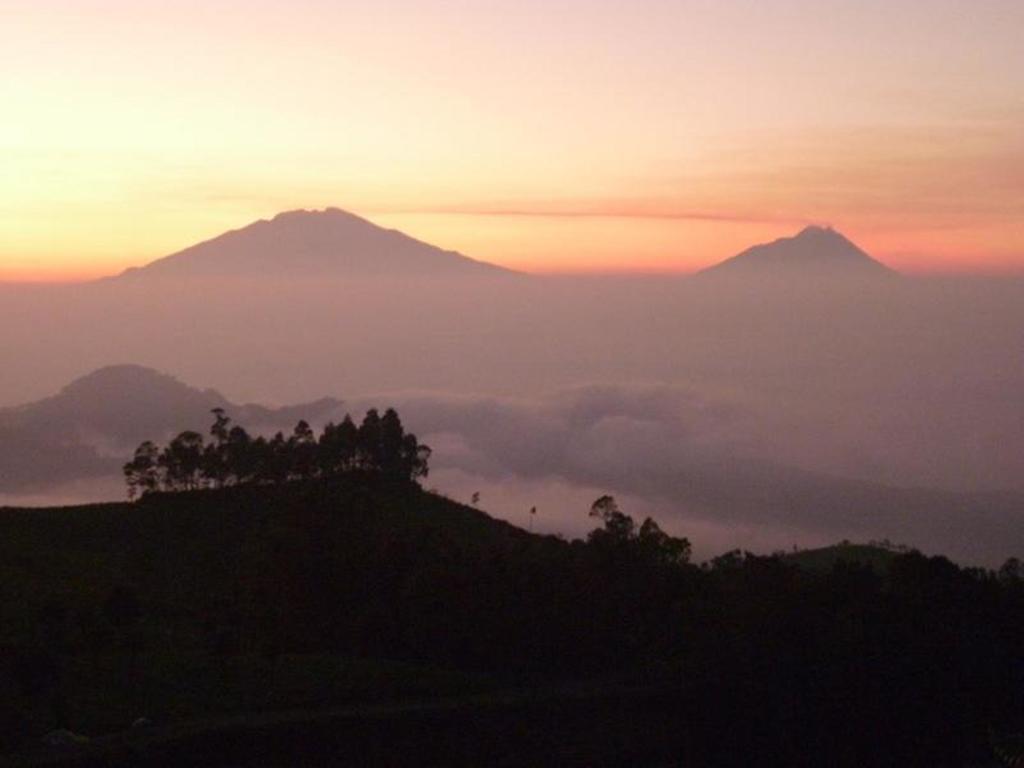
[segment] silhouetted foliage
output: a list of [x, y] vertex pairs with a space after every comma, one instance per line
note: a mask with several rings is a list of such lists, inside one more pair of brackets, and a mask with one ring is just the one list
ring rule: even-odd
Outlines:
[[129, 498], [134, 498], [138, 494], [142, 495], [158, 489], [161, 485], [160, 450], [152, 441], [145, 441], [136, 449], [133, 459], [124, 465], [123, 469], [129, 493]]
[[587, 540], [592, 547], [628, 553], [647, 562], [670, 566], [688, 564], [691, 552], [691, 544], [688, 539], [672, 537], [664, 532], [652, 518], [645, 518], [639, 527], [631, 517], [620, 510], [613, 496], [605, 495], [598, 498], [591, 506], [590, 516], [602, 520], [603, 527], [591, 531]]
[[[654, 692], [641, 716], [626, 702], [597, 716], [590, 695], [576, 695], [542, 731], [553, 742], [566, 735], [565, 723], [600, 718], [594, 730], [633, 733], [640, 723], [653, 722], [637, 760], [595, 760], [564, 764], [862, 766], [989, 764], [989, 732], [1014, 733], [1024, 724], [1024, 582], [1015, 559], [996, 571], [960, 567], [944, 558], [897, 550], [871, 560], [859, 545], [836, 546], [827, 560], [805, 552], [766, 557], [734, 550], [699, 566], [688, 563], [689, 543], [664, 532], [653, 520], [635, 521], [608, 495], [590, 507], [596, 527], [583, 541], [531, 534], [405, 482], [395, 482], [385, 467], [404, 467], [382, 414], [361, 431], [350, 419], [324, 429], [316, 441], [315, 467], [292, 447], [313, 445], [304, 426], [288, 436], [254, 437], [226, 422], [202, 445], [204, 462], [220, 456], [223, 488], [192, 495], [152, 494], [141, 504], [6, 512], [0, 518], [0, 571], [6, 620], [0, 624], [0, 691], [8, 690], [6, 708], [0, 705], [0, 739], [11, 745], [65, 723], [75, 731], [97, 734], [124, 726], [138, 715], [200, 719], [226, 713], [379, 702], [388, 695], [379, 679], [355, 692], [321, 675], [324, 665], [399, 664], [401, 682], [429, 680], [417, 695], [440, 695], [426, 670], [460, 675], [461, 684], [542, 692], [606, 685]], [[161, 452], [141, 448], [134, 478], [161, 471]], [[176, 454], [194, 460], [195, 439], [186, 436]], [[196, 483], [188, 467], [176, 471], [181, 483]], [[467, 703], [466, 719], [477, 723], [482, 711]], [[317, 476], [282, 484], [300, 470]], [[507, 721], [522, 731], [519, 709]], [[213, 485], [208, 468], [198, 482]]]
[[340, 424], [328, 423], [319, 437], [305, 420], [299, 420], [289, 438], [278, 432], [269, 440], [261, 436], [254, 438], [241, 426], [231, 424], [231, 420], [220, 407], [212, 410], [214, 422], [210, 429], [211, 441], [207, 443], [201, 434], [193, 431], [181, 432], [163, 450], [149, 440], [141, 444], [123, 468], [130, 499], [155, 491], [177, 491], [216, 488], [251, 483], [271, 484], [331, 477], [353, 472], [368, 472], [399, 481], [415, 481], [428, 475], [430, 448], [419, 443], [415, 435], [406, 432], [396, 411], [390, 408], [381, 417], [376, 409], [369, 410], [358, 429], [348, 414]]

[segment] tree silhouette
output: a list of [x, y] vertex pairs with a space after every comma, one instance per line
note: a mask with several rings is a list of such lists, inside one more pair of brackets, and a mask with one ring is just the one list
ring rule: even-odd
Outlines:
[[159, 449], [152, 441], [145, 441], [136, 449], [133, 459], [124, 465], [123, 470], [128, 488], [129, 499], [133, 499], [137, 496], [156, 490], [160, 484]]
[[204, 448], [204, 474], [216, 488], [227, 484], [229, 471], [225, 447], [229, 437], [229, 427], [231, 419], [225, 415], [224, 409], [218, 407], [211, 410], [216, 420], [209, 430], [213, 441]]
[[654, 520], [649, 517], [644, 519], [639, 528], [631, 517], [620, 510], [614, 496], [602, 495], [592, 505], [588, 516], [602, 520], [603, 527], [591, 531], [586, 541], [594, 547], [608, 551], [617, 551], [631, 554], [640, 560], [654, 565], [677, 566], [690, 562], [691, 545], [688, 539], [673, 537], [663, 531]]
[[320, 462], [319, 468], [323, 475], [331, 475], [349, 471], [355, 468], [358, 445], [358, 429], [349, 415], [346, 415], [340, 424], [329, 423], [325, 426], [320, 438], [318, 455]]
[[357, 437], [357, 467], [370, 470], [381, 465], [381, 419], [377, 409], [370, 409], [366, 413], [362, 422], [359, 427]]
[[635, 535], [635, 524], [632, 518], [621, 512], [615, 499], [609, 495], [603, 495], [593, 502], [588, 516], [600, 519], [603, 523], [603, 528], [596, 529], [590, 533], [588, 539], [592, 542], [599, 542], [603, 540], [609, 540], [615, 542], [629, 542]]
[[226, 482], [239, 483], [251, 482], [255, 477], [258, 466], [254, 456], [252, 440], [247, 431], [240, 426], [234, 426], [230, 430], [222, 447], [222, 460], [226, 468]]
[[172, 489], [194, 490], [204, 486], [211, 479], [206, 475], [204, 443], [202, 435], [194, 431], [184, 431], [174, 438], [160, 456], [159, 462], [165, 474], [165, 481]]
[[289, 467], [287, 476], [292, 479], [308, 479], [317, 475], [318, 465], [318, 446], [314, 432], [308, 423], [304, 420], [300, 420], [296, 425], [292, 435], [288, 442]]
[[141, 444], [123, 469], [130, 499], [155, 491], [181, 491], [250, 483], [271, 484], [333, 477], [354, 472], [377, 474], [396, 482], [414, 482], [428, 473], [429, 447], [420, 444], [415, 435], [406, 432], [396, 411], [389, 408], [382, 417], [376, 409], [369, 410], [358, 428], [348, 414], [340, 424], [327, 423], [319, 437], [305, 420], [299, 420], [289, 438], [278, 432], [270, 439], [260, 436], [253, 438], [241, 425], [234, 425], [222, 408], [212, 409], [214, 421], [210, 428], [211, 442], [205, 444], [202, 434], [192, 431], [181, 432], [162, 450], [149, 440]]

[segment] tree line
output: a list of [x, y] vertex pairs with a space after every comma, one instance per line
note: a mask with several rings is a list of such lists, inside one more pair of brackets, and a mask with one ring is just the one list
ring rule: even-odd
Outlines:
[[381, 415], [377, 409], [369, 409], [358, 427], [347, 413], [340, 423], [328, 423], [318, 437], [306, 421], [300, 420], [289, 437], [278, 431], [273, 437], [253, 436], [242, 426], [234, 424], [222, 408], [215, 408], [209, 442], [197, 431], [183, 431], [162, 448], [150, 440], [140, 443], [131, 460], [122, 467], [130, 499], [156, 491], [184, 491], [247, 484], [278, 484], [290, 481], [332, 477], [353, 472], [373, 473], [394, 480], [415, 481], [427, 475], [431, 449], [405, 430], [396, 411], [390, 408]]

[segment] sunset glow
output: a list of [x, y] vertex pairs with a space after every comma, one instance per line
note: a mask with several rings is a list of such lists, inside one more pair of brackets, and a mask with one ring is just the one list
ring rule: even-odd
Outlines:
[[1016, 272], [1024, 269], [1024, 8], [1018, 0], [901, 2], [817, 0], [721, 1], [416, 2], [69, 0], [6, 0], [0, 19], [0, 158], [0, 280], [77, 280], [121, 271], [281, 210], [337, 206], [446, 248], [518, 269], [540, 272], [690, 271], [811, 223], [832, 223], [885, 263], [908, 272]]

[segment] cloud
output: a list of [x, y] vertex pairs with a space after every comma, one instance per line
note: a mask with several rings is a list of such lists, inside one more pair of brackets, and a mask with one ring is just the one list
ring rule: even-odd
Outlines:
[[744, 419], [751, 417], [738, 405], [708, 400], [691, 389], [664, 385], [606, 385], [575, 388], [532, 400], [494, 397], [438, 396], [411, 397], [400, 402], [400, 410], [421, 434], [437, 437], [453, 449], [448, 459], [461, 467], [492, 476], [511, 475], [536, 478], [598, 476], [636, 469], [640, 464], [674, 465], [696, 455], [733, 454], [741, 445]]
[[758, 435], [765, 427], [752, 405], [710, 397], [691, 388], [660, 385], [577, 387], [534, 399], [457, 396], [410, 396], [393, 400], [407, 424], [434, 448], [432, 485], [466, 500], [474, 490], [484, 493], [484, 507], [525, 526], [530, 505], [545, 509], [541, 527], [579, 536], [590, 523], [581, 512], [602, 492], [629, 499], [628, 510], [637, 517], [653, 515], [677, 533], [707, 536], [711, 542], [764, 549], [839, 540], [887, 538], [962, 557], [965, 561], [995, 563], [1024, 548], [1021, 494], [973, 494], [900, 488], [795, 468], [777, 462]]
[[561, 201], [525, 200], [491, 203], [457, 203], [445, 205], [398, 207], [369, 207], [364, 210], [369, 215], [435, 215], [575, 219], [620, 219], [717, 222], [728, 223], [764, 223], [800, 226], [809, 223], [806, 219], [795, 216], [781, 216], [685, 207], [674, 201], [661, 199], [627, 199], [623, 200], [565, 200]]

